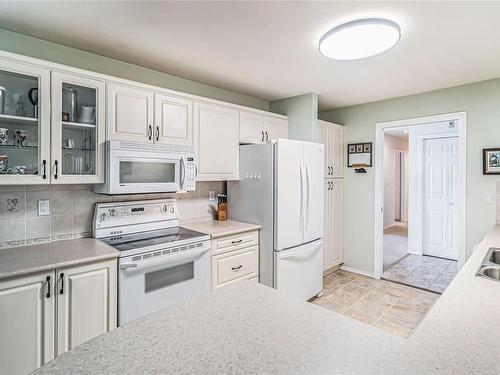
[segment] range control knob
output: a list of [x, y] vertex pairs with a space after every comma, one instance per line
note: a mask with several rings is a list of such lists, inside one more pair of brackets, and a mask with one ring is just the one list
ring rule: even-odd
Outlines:
[[167, 205], [163, 205], [162, 210], [165, 212], [167, 212], [168, 208]]
[[104, 213], [103, 212], [100, 216], [100, 221], [104, 221], [106, 217], [106, 214]]
[[110, 217], [111, 216], [115, 216], [116, 214], [116, 213], [115, 209], [110, 209], [109, 212]]
[[172, 206], [170, 209], [170, 212], [173, 214], [175, 211], [175, 207]]

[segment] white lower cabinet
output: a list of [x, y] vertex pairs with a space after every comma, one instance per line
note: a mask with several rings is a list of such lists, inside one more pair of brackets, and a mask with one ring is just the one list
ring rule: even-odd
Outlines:
[[324, 183], [325, 190], [324, 193], [324, 212], [325, 216], [324, 229], [324, 254], [323, 261], [324, 265], [323, 269], [327, 270], [340, 264], [343, 263], [342, 221], [343, 179], [327, 179]]
[[116, 327], [116, 260], [111, 260], [56, 270], [28, 276], [0, 281], [0, 375], [27, 374], [64, 352], [80, 344]]
[[116, 261], [110, 261], [58, 270], [57, 277], [57, 356], [90, 339], [98, 336], [116, 327], [116, 283], [117, 277], [116, 272]]
[[11, 279], [0, 282], [0, 374], [5, 375], [27, 374], [50, 360], [54, 357], [54, 313], [55, 297], [53, 293], [54, 272], [49, 272], [21, 278]]
[[212, 275], [212, 290], [222, 286], [243, 280], [258, 280], [259, 270], [259, 260], [258, 231], [250, 231], [250, 232], [220, 237], [212, 240], [212, 257], [211, 261]]

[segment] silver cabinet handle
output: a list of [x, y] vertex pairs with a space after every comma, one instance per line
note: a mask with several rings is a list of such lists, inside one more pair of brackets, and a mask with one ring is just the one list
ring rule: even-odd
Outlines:
[[242, 267], [244, 265], [240, 265], [236, 267], [232, 267], [231, 269], [235, 272], [238, 272]]

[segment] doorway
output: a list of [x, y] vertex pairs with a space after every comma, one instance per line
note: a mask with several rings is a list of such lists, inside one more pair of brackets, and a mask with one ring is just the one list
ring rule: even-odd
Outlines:
[[[465, 135], [466, 117], [464, 112], [446, 115], [442, 115], [377, 124], [377, 131], [375, 153], [377, 160], [383, 158], [385, 162], [376, 164], [375, 259], [375, 276], [440, 293], [446, 288], [465, 259]], [[408, 148], [394, 146], [394, 137], [404, 139], [406, 133], [408, 137]]]

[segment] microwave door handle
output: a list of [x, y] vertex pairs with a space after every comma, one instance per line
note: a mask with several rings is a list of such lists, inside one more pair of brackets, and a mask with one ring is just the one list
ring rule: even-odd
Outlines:
[[184, 157], [181, 157], [181, 161], [180, 172], [181, 175], [180, 188], [183, 189], [185, 180], [185, 166]]

